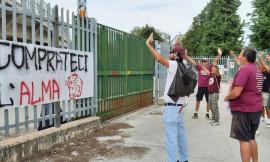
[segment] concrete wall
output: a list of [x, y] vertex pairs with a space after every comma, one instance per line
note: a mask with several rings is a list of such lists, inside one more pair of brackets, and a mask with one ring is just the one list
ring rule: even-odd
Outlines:
[[51, 148], [56, 144], [60, 144], [64, 143], [73, 138], [86, 136], [94, 130], [100, 128], [101, 124], [99, 117], [91, 117], [79, 120], [64, 124], [59, 128], [51, 128], [41, 131], [32, 132], [13, 138], [3, 140], [5, 141], [0, 141], [0, 162], [7, 162], [20, 161], [26, 158], [33, 156], [37, 153], [41, 151], [47, 150]]

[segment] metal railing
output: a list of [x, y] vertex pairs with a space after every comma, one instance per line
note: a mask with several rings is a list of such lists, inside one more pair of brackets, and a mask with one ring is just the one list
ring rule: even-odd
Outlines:
[[[238, 66], [235, 62], [233, 58], [229, 56], [222, 56], [218, 61], [218, 65], [221, 76], [222, 81], [228, 81], [228, 80], [233, 78], [237, 71], [239, 67]], [[193, 56], [193, 59], [197, 62], [201, 62], [202, 59], [207, 59], [209, 62], [210, 65], [214, 60], [216, 58], [213, 56]], [[193, 65], [194, 70], [196, 71], [195, 67]]]
[[[98, 114], [105, 119], [111, 118], [151, 104], [153, 103], [153, 87], [154, 61], [149, 52], [145, 44], [145, 39], [140, 38], [116, 29], [101, 24], [97, 24], [95, 18], [87, 18], [76, 16], [80, 14], [72, 12], [71, 17], [69, 11], [60, 10], [60, 16], [57, 15], [58, 11], [54, 8], [50, 8], [50, 5], [45, 3], [41, 0], [1, 0], [0, 7], [1, 21], [0, 34], [0, 39], [6, 41], [20, 42], [43, 46], [56, 47], [63, 49], [70, 49], [80, 51], [92, 52], [94, 57], [94, 97], [85, 98], [74, 100], [67, 100], [55, 103], [33, 105], [31, 106], [15, 107], [9, 106], [0, 108], [0, 138], [14, 134], [19, 135], [20, 133], [39, 130], [52, 126], [57, 127], [57, 119], [61, 118], [61, 123], [69, 122], [73, 120]], [[60, 112], [58, 107], [62, 107]]]
[[[0, 7], [1, 21], [0, 30], [0, 40], [7, 41], [29, 43], [35, 45], [45, 46], [89, 52], [93, 53], [94, 59], [94, 87], [98, 87], [97, 82], [97, 24], [95, 19], [76, 16], [79, 12], [77, 13], [72, 12], [71, 17], [68, 10], [64, 12], [63, 7], [60, 11], [60, 15], [58, 17], [58, 8], [51, 9], [49, 4], [45, 4], [43, 0], [1, 0]], [[67, 100], [59, 102], [46, 104], [41, 104], [19, 107], [10, 106], [4, 107], [0, 107], [0, 140], [8, 136], [15, 135], [19, 135], [20, 133], [39, 130], [53, 126], [57, 126], [57, 120], [59, 117], [62, 123], [69, 122], [81, 118], [96, 115], [98, 103], [97, 96], [97, 89], [95, 88], [94, 93], [94, 97], [90, 97], [86, 98]], [[3, 95], [0, 88], [0, 93]], [[60, 111], [58, 107], [62, 108]], [[56, 112], [59, 110], [59, 114]]]
[[[228, 81], [234, 77], [239, 67], [235, 62], [233, 58], [229, 56], [221, 56], [223, 57], [219, 58], [218, 63], [219, 70], [221, 74], [222, 81]], [[167, 75], [167, 69], [163, 66], [160, 64], [156, 62], [155, 65], [155, 91], [154, 89], [155, 102], [158, 103], [158, 99], [160, 99], [164, 94]], [[155, 42], [155, 47], [165, 58], [169, 59], [170, 45], [167, 43], [163, 43]], [[192, 57], [195, 61], [200, 63], [202, 59], [207, 59], [210, 65], [212, 63], [215, 57], [213, 56], [194, 56]], [[197, 71], [194, 65], [191, 65], [194, 71], [197, 73]], [[186, 64], [190, 65], [190, 62]]]
[[137, 37], [127, 33], [98, 23], [98, 81], [99, 85], [98, 89], [99, 109], [99, 115], [105, 119], [111, 118], [131, 111], [149, 105], [153, 103], [153, 85], [154, 65], [154, 61], [149, 52], [145, 44], [145, 39]]

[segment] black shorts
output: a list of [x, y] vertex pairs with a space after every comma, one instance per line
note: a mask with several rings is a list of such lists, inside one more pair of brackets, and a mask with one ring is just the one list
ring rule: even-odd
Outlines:
[[255, 135], [260, 123], [261, 112], [243, 112], [233, 111], [232, 114], [232, 120], [230, 136], [235, 139], [239, 140], [240, 141], [248, 142], [251, 140], [255, 140]]
[[198, 101], [202, 101], [204, 94], [205, 96], [205, 98], [208, 103], [209, 95], [208, 87], [198, 87], [198, 90], [196, 96], [196, 100]]

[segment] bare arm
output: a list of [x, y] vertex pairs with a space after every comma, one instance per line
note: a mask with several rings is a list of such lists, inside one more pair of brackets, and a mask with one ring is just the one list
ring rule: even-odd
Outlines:
[[234, 52], [235, 51], [230, 51], [230, 55], [234, 58], [234, 62], [235, 61], [237, 65], [240, 65], [240, 63], [237, 58], [237, 57]]
[[186, 60], [195, 66], [199, 65], [198, 64], [197, 62], [192, 59], [192, 58], [187, 55], [185, 57]]
[[159, 52], [154, 49], [152, 45], [154, 41], [153, 38], [153, 34], [152, 32], [146, 42], [146, 44], [151, 53], [155, 60], [163, 65], [167, 68], [169, 68], [169, 61], [162, 56]]
[[263, 72], [264, 68], [262, 64], [261, 65], [260, 61], [256, 61], [256, 63], [261, 71]]
[[[185, 54], [185, 59], [195, 66], [199, 65], [198, 64], [197, 62], [187, 55], [187, 51], [185, 52], [186, 56]], [[202, 66], [201, 66], [204, 71], [209, 75], [210, 75], [210, 73], [208, 69]]]
[[213, 62], [214, 67], [215, 66], [218, 65], [218, 60], [221, 56], [222, 55], [222, 51], [219, 47], [218, 49], [218, 54], [215, 58]]
[[225, 101], [235, 99], [239, 97], [243, 90], [243, 87], [237, 86], [236, 85], [224, 99]]
[[209, 75], [211, 74], [207, 68], [203, 66], [201, 66], [204, 71]]
[[260, 53], [258, 53], [259, 62], [260, 66], [261, 66], [267, 70], [268, 72], [270, 69], [270, 68], [265, 62], [262, 57], [262, 54]]

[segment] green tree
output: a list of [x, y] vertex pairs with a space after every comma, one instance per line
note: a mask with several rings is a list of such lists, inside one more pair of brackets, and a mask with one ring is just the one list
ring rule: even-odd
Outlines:
[[270, 48], [270, 40], [269, 42], [270, 34], [270, 1], [268, 0], [254, 0], [252, 3], [254, 10], [252, 14], [250, 15], [252, 16], [251, 23], [251, 29], [252, 33], [250, 37], [251, 39], [251, 44], [252, 44], [257, 48], [261, 50]]
[[242, 38], [243, 30], [242, 30], [244, 23], [240, 21], [240, 16], [236, 13], [240, 5], [240, 0], [211, 0], [198, 16], [194, 17], [192, 25], [188, 31], [183, 39], [183, 46], [186, 47], [191, 55], [215, 55], [218, 47], [222, 48], [225, 54], [232, 50], [240, 51], [242, 47]]
[[142, 37], [146, 39], [147, 39], [152, 32], [153, 32], [154, 36], [154, 40], [157, 40], [163, 42], [163, 41], [167, 41], [169, 36], [169, 34], [162, 32], [157, 29], [154, 28], [154, 27], [147, 24], [145, 26], [139, 27], [134, 27], [131, 32], [131, 34], [133, 34], [137, 36]]

